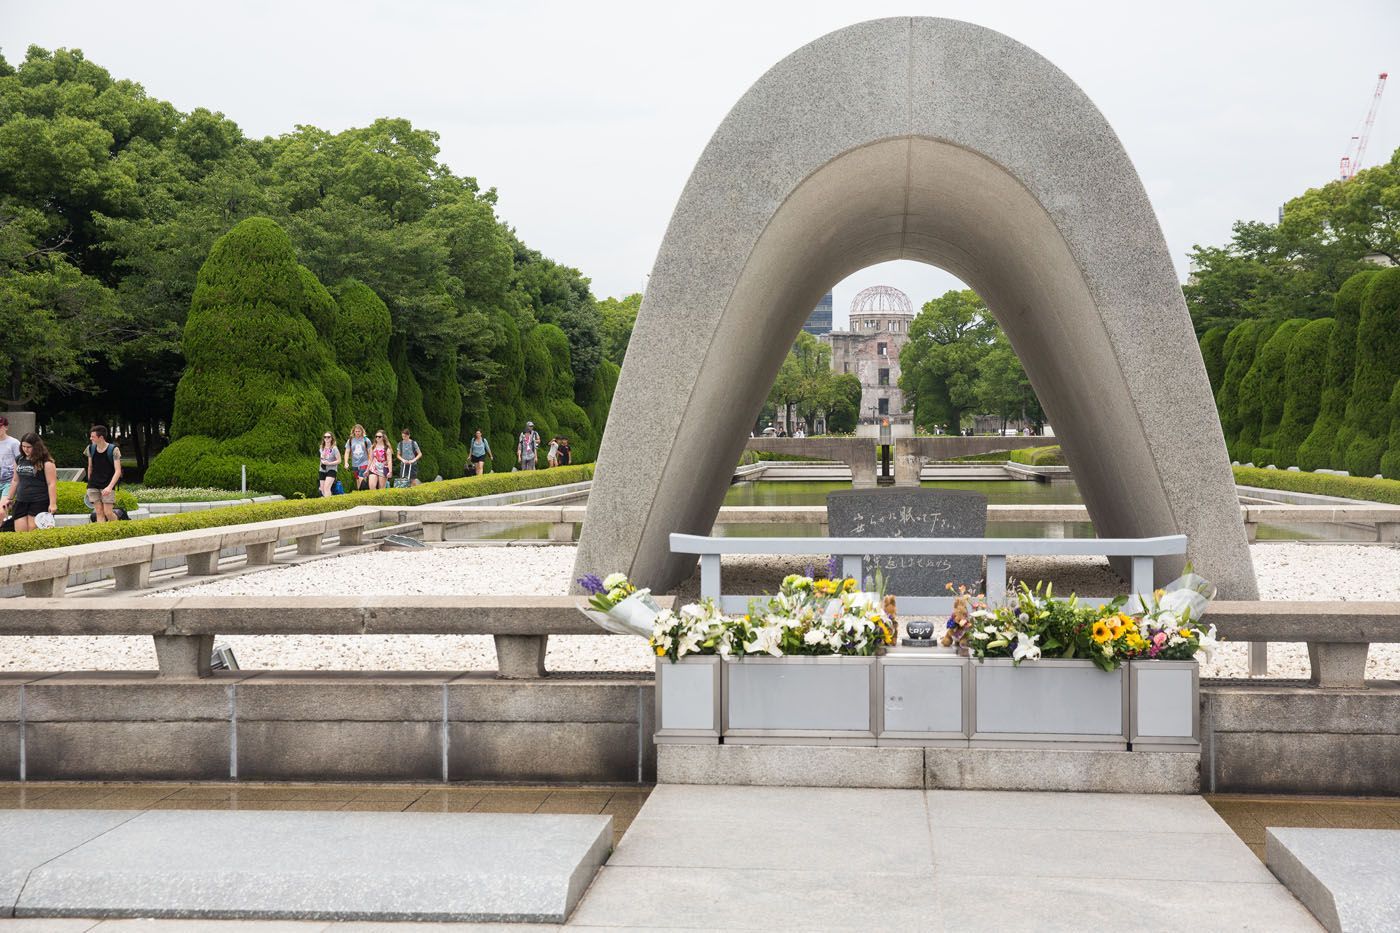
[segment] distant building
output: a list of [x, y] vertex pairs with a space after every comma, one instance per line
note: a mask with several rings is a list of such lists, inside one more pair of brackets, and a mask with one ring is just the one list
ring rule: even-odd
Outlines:
[[802, 329], [808, 333], [819, 337], [828, 333], [832, 330], [833, 320], [833, 293], [829, 290], [822, 298], [809, 316]]
[[906, 413], [904, 396], [898, 386], [900, 351], [908, 339], [915, 315], [910, 299], [900, 290], [887, 286], [874, 286], [858, 293], [850, 306], [850, 331], [832, 331], [821, 338], [832, 346], [832, 367], [836, 373], [854, 373], [863, 384], [859, 422], [873, 426], [887, 417], [892, 425], [912, 425], [912, 413]]

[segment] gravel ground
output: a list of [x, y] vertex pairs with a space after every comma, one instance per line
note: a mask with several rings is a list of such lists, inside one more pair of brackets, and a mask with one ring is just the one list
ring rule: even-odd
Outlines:
[[[156, 593], [151, 597], [285, 595], [315, 596], [366, 593], [418, 595], [507, 595], [518, 592], [546, 595], [566, 594], [575, 553], [572, 546], [510, 546], [372, 552], [268, 570]], [[490, 636], [229, 636], [225, 638], [244, 668], [369, 670], [452, 670], [495, 669], [495, 652]], [[1400, 548], [1372, 545], [1267, 544], [1251, 547], [1263, 599], [1400, 600]], [[150, 638], [23, 637], [6, 639], [0, 671], [153, 669], [156, 663]], [[547, 665], [555, 671], [650, 671], [652, 658], [642, 640], [611, 636], [555, 636], [550, 639]], [[1057, 592], [1107, 596], [1122, 587], [1102, 558], [1023, 558], [1008, 561], [1013, 578], [1053, 580]], [[724, 576], [726, 591], [771, 592], [785, 573], [804, 571], [804, 559], [757, 555], [726, 558]], [[1270, 676], [1297, 679], [1309, 673], [1305, 644], [1274, 644], [1270, 650]], [[1246, 647], [1226, 644], [1201, 671], [1206, 677], [1243, 677], [1246, 673]], [[1370, 679], [1400, 679], [1400, 645], [1372, 645], [1367, 667]], [[681, 599], [694, 599], [698, 593], [698, 572], [678, 589]]]

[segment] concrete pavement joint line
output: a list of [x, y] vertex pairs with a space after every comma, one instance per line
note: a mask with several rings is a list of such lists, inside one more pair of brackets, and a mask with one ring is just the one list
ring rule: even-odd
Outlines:
[[230, 735], [229, 744], [230, 766], [230, 779], [236, 782], [238, 778], [237, 711], [236, 694], [236, 683], [230, 683], [227, 688], [229, 711]]
[[26, 699], [25, 684], [20, 684], [18, 688], [18, 701], [19, 705], [18, 720], [19, 735], [18, 740], [18, 753], [19, 757], [18, 778], [20, 782], [26, 781], [26, 710], [25, 703]]
[[449, 753], [450, 749], [449, 706], [448, 686], [451, 681], [442, 683], [442, 717], [440, 733], [442, 778], [444, 784], [449, 783]]

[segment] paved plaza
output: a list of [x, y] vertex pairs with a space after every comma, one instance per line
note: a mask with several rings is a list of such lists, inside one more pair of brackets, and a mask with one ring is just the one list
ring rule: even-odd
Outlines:
[[[653, 789], [311, 785], [73, 785], [0, 786], [0, 809], [373, 811], [612, 814], [618, 842], [568, 923], [567, 929], [1168, 930], [1315, 930], [1318, 925], [1261, 862], [1264, 826], [1400, 828], [1400, 801], [995, 792], [732, 787], [661, 785]], [[483, 930], [492, 925], [296, 921], [94, 920], [66, 919], [0, 920], [0, 931], [225, 930]], [[556, 926], [511, 925], [507, 929], [560, 929]]]

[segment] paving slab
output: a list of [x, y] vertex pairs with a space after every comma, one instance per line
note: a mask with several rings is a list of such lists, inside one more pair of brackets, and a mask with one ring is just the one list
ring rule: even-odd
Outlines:
[[1183, 930], [1315, 931], [1318, 924], [1199, 797], [1123, 794], [676, 785], [661, 784], [652, 792], [575, 913], [567, 928], [906, 930]]
[[1400, 928], [1400, 830], [1368, 829], [1328, 829], [1271, 827], [1266, 829], [1265, 846], [1267, 866], [1310, 911], [1332, 933], [1392, 933]]
[[132, 819], [136, 815], [130, 812], [79, 810], [50, 811], [48, 819], [37, 820], [31, 815], [36, 811], [0, 810], [0, 917], [10, 916], [23, 888], [33, 871], [46, 863]]
[[[85, 816], [126, 821], [31, 870], [15, 908], [15, 916], [326, 920], [390, 920], [564, 922], [607, 855], [612, 842], [611, 817], [549, 814], [163, 811], [131, 812], [86, 811]], [[69, 813], [30, 809], [6, 815], [29, 823], [14, 827], [21, 837], [49, 838], [48, 826]]]

